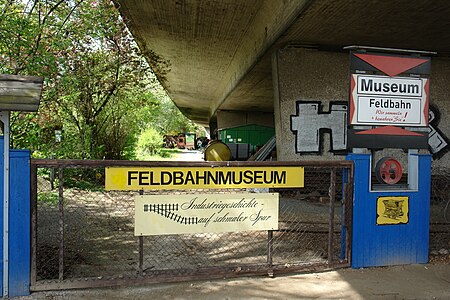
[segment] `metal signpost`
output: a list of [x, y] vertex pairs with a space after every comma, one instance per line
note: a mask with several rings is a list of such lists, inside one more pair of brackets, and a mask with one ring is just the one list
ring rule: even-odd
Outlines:
[[9, 152], [10, 130], [10, 111], [0, 111], [0, 119], [4, 126], [4, 153], [3, 188], [3, 230], [3, 296], [6, 297], [8, 296], [8, 287], [9, 283], [8, 279], [9, 271]]

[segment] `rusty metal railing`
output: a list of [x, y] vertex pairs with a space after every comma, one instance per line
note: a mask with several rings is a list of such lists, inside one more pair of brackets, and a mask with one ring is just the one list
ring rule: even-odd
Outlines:
[[[120, 161], [47, 160], [31, 160], [32, 255], [31, 260], [31, 291], [121, 285], [131, 283], [166, 282], [207, 278], [207, 279], [259, 274], [273, 275], [308, 270], [321, 270], [349, 266], [351, 254], [351, 240], [353, 163], [348, 161], [272, 162], [154, 162]], [[104, 191], [104, 167], [133, 167], [205, 167], [296, 166], [305, 168], [305, 187], [296, 189], [270, 189], [279, 194], [279, 230], [147, 236], [134, 236], [134, 196], [140, 194], [168, 194], [172, 195], [204, 193], [235, 193], [248, 191], [232, 189], [199, 190], [125, 191]], [[52, 168], [58, 172], [57, 186], [50, 182]]]

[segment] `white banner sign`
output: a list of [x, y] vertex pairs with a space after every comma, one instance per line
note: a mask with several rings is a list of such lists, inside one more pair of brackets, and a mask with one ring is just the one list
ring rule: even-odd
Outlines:
[[410, 126], [428, 126], [428, 79], [424, 78], [417, 78], [395, 77], [352, 74], [352, 87], [350, 103], [350, 123], [353, 125], [387, 125]]
[[410, 124], [421, 125], [421, 115], [420, 113], [421, 105], [420, 99], [414, 98], [409, 99], [405, 98], [397, 99], [398, 98], [367, 96], [359, 96], [357, 104], [357, 120], [359, 124], [364, 123], [374, 123], [405, 124], [412, 125]]
[[279, 199], [278, 194], [270, 193], [248, 193], [244, 194], [206, 194], [184, 195], [140, 195], [135, 197], [135, 236], [151, 235], [182, 234], [216, 232], [229, 232], [263, 230], [278, 230], [278, 206]]

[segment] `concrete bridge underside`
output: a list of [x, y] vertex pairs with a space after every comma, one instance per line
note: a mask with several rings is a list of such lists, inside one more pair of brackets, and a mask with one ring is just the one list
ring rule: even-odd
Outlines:
[[299, 47], [343, 52], [343, 46], [356, 45], [436, 51], [438, 56], [448, 56], [450, 52], [450, 1], [416, 0], [370, 1], [350, 0], [341, 1], [327, 0], [223, 0], [217, 1], [195, 0], [116, 0], [116, 4], [145, 55], [171, 98], [186, 116], [199, 124], [208, 125], [216, 120], [218, 111], [235, 111], [269, 113], [273, 112], [272, 53], [276, 50]]

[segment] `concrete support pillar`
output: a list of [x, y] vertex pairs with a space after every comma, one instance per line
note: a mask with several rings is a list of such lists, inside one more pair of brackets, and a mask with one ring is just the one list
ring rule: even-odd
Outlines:
[[278, 160], [299, 160], [324, 158], [329, 159], [342, 159], [342, 157], [337, 157], [330, 152], [345, 151], [346, 104], [348, 97], [349, 73], [348, 54], [344, 53], [327, 52], [310, 49], [289, 47], [274, 52], [272, 63], [273, 68], [274, 100], [274, 112], [277, 141], [277, 150]]
[[274, 127], [274, 117], [273, 113], [262, 112], [242, 111], [231, 111], [221, 110], [217, 112], [217, 125], [218, 129], [230, 128], [239, 126], [250, 125], [260, 125], [270, 127]]

